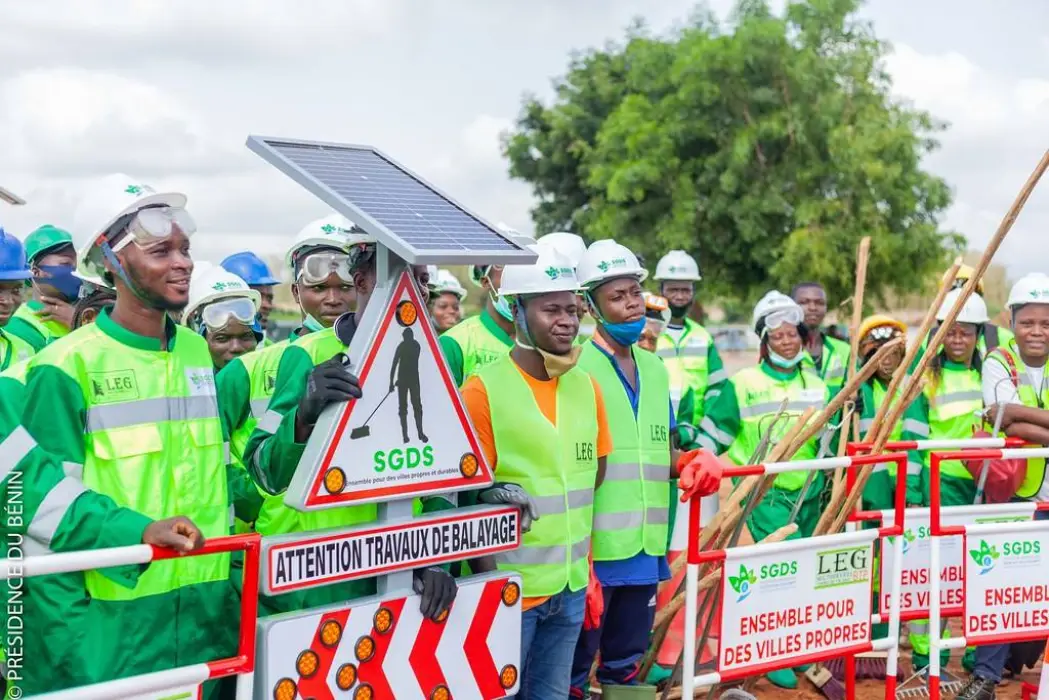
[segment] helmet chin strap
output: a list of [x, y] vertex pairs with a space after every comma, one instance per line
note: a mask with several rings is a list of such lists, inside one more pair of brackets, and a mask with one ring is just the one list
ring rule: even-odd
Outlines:
[[108, 241], [104, 241], [101, 245], [101, 250], [105, 258], [114, 269], [116, 273], [127, 287], [142, 303], [155, 310], [164, 310], [157, 307], [155, 301], [150, 299], [133, 281], [112, 249]]

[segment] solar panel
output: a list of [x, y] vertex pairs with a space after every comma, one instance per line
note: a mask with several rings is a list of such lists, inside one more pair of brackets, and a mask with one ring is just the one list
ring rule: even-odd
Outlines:
[[488, 223], [373, 147], [248, 136], [247, 147], [359, 226], [402, 258], [413, 264], [454, 263], [514, 264], [535, 261], [535, 255]]

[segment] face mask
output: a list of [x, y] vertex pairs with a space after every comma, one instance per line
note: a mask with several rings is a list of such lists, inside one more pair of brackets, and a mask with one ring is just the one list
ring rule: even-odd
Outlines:
[[74, 269], [66, 266], [40, 266], [39, 268], [42, 272], [47, 273], [50, 277], [34, 277], [34, 281], [38, 284], [48, 285], [56, 289], [68, 303], [78, 300], [80, 289], [83, 281], [73, 275]]
[[646, 326], [646, 320], [643, 316], [637, 320], [632, 322], [614, 323], [602, 323], [602, 327], [615, 342], [624, 346], [629, 346], [637, 342], [640, 338]]
[[776, 366], [789, 369], [796, 367], [803, 360], [803, 353], [799, 351], [793, 359], [787, 359], [777, 354], [769, 348], [768, 352], [770, 361]]
[[310, 331], [313, 332], [324, 330], [325, 326], [311, 315], [308, 313], [303, 322], [303, 326]]
[[558, 377], [566, 373], [576, 366], [583, 349], [582, 346], [574, 345], [570, 351], [564, 355], [557, 355], [549, 353], [539, 348], [528, 345], [519, 341], [515, 341], [517, 345], [528, 350], [533, 350], [539, 353], [543, 360], [545, 370], [551, 379]]
[[527, 321], [523, 305], [517, 306], [518, 318], [516, 322], [518, 329], [515, 340], [515, 344], [527, 350], [533, 350], [539, 353], [543, 360], [545, 369], [550, 378], [559, 377], [575, 367], [582, 352], [582, 346], [574, 345], [565, 355], [557, 355], [549, 353], [522, 340], [530, 337], [527, 327]]
[[672, 317], [676, 318], [680, 318], [685, 317], [691, 305], [691, 303], [684, 305], [677, 305], [668, 302], [669, 308], [671, 312]]
[[493, 302], [495, 310], [505, 319], [508, 321], [513, 321], [513, 313], [509, 303], [506, 297], [493, 295]]

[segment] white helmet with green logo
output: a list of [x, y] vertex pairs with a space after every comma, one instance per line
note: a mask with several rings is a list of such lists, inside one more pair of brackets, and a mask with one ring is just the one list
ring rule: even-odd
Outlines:
[[541, 245], [547, 245], [557, 250], [569, 258], [573, 266], [577, 267], [585, 254], [587, 249], [586, 243], [581, 237], [576, 234], [568, 232], [553, 232], [537, 238], [536, 242]]
[[[99, 242], [100, 236], [108, 231], [121, 218], [145, 208], [161, 206], [184, 210], [188, 198], [184, 194], [170, 191], [158, 191], [136, 178], [117, 173], [100, 178], [90, 183], [74, 211], [70, 231], [77, 254], [77, 276], [98, 286], [109, 286], [102, 281], [105, 270], [105, 264]], [[114, 244], [114, 253], [130, 242], [132, 238], [128, 237]]]
[[635, 254], [627, 248], [611, 239], [605, 239], [593, 242], [583, 255], [577, 267], [577, 273], [581, 287], [591, 289], [609, 280], [624, 277], [632, 277], [642, 283], [647, 277], [647, 271], [640, 264]]
[[658, 281], [701, 281], [698, 264], [694, 258], [684, 251], [680, 250], [672, 250], [662, 257], [657, 264], [654, 279]]
[[184, 325], [190, 320], [198, 309], [218, 300], [230, 298], [246, 298], [251, 300], [257, 312], [261, 303], [260, 292], [250, 288], [243, 279], [219, 266], [208, 262], [198, 262], [194, 266], [190, 281], [188, 302], [182, 317]]
[[528, 246], [529, 250], [537, 254], [537, 259], [534, 263], [523, 265], [508, 265], [504, 268], [498, 293], [502, 296], [535, 295], [566, 291], [578, 291], [580, 286], [570, 260], [565, 256], [551, 247], [536, 244]]
[[300, 231], [292, 245], [288, 250], [285, 257], [286, 266], [291, 269], [297, 253], [307, 248], [326, 247], [339, 249], [349, 253], [351, 247], [360, 243], [375, 243], [375, 239], [344, 217], [338, 214], [331, 215], [311, 222]]
[[1031, 273], [1023, 277], [1015, 283], [1010, 292], [1006, 306], [1011, 309], [1029, 304], [1049, 304], [1049, 277], [1043, 273]]

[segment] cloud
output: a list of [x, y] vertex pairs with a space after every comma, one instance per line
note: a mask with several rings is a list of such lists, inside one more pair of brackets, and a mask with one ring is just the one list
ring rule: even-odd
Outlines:
[[[901, 43], [886, 60], [886, 67], [893, 79], [895, 93], [950, 124], [947, 131], [939, 135], [941, 148], [926, 158], [926, 167], [947, 179], [955, 191], [955, 203], [945, 216], [945, 225], [965, 234], [972, 248], [980, 249], [987, 243], [1046, 146], [1044, 115], [1049, 109], [1049, 79], [1039, 76], [1007, 75], [987, 69], [958, 52], [925, 53]], [[1044, 262], [1049, 254], [1049, 194], [1047, 182], [1032, 197], [996, 259], [1008, 265], [1014, 275], [1038, 269], [1049, 271], [1049, 265]]]
[[82, 0], [63, 4], [61, 13], [50, 2], [4, 2], [3, 21], [0, 25], [0, 58], [5, 64], [19, 66], [75, 62], [82, 66], [148, 64], [191, 61], [211, 66], [294, 59], [308, 60], [311, 50], [338, 42], [347, 42], [363, 36], [382, 35], [390, 31], [405, 4], [396, 0], [311, 0], [304, 2], [285, 0], [223, 0], [219, 2], [174, 2], [162, 0]]
[[71, 68], [58, 68], [27, 71], [0, 85], [0, 152], [5, 153], [4, 165], [11, 170], [30, 172], [40, 178], [82, 176], [102, 172], [127, 172], [146, 177], [167, 172], [206, 173], [233, 167], [242, 162], [200, 115], [154, 85], [114, 74]]

